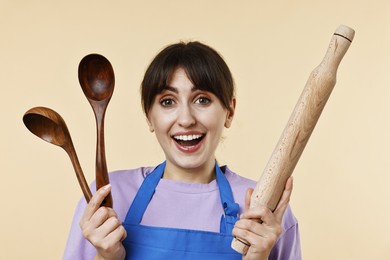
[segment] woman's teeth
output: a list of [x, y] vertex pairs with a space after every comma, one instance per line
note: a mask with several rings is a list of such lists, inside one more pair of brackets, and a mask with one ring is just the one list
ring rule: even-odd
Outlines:
[[200, 144], [205, 136], [204, 134], [194, 134], [192, 135], [179, 135], [173, 136], [173, 140], [175, 141], [178, 146], [179, 144], [179, 149], [183, 150], [187, 152], [194, 152], [200, 148]]
[[198, 134], [196, 135], [184, 135], [174, 136], [174, 139], [180, 141], [190, 141], [198, 139], [202, 137], [203, 135]]

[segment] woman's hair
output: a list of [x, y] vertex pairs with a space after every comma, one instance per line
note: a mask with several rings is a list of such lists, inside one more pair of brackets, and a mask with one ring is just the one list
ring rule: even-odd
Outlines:
[[141, 95], [143, 110], [147, 116], [154, 102], [155, 97], [163, 91], [169, 82], [177, 68], [182, 68], [196, 88], [213, 93], [221, 102], [224, 107], [229, 108], [232, 99], [234, 95], [234, 82], [230, 71], [227, 65], [221, 56], [215, 50], [208, 46], [199, 42], [189, 42], [187, 43], [182, 42], [170, 45], [163, 49], [153, 60], [146, 71], [141, 86]]

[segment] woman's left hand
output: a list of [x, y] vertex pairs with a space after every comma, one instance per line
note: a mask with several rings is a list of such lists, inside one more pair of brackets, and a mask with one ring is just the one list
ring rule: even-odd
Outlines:
[[250, 199], [253, 189], [248, 189], [245, 200], [245, 212], [240, 216], [240, 220], [237, 221], [232, 232], [233, 236], [246, 241], [250, 244], [250, 246], [247, 252], [243, 257], [244, 260], [256, 260], [267, 259], [278, 238], [283, 230], [281, 224], [284, 213], [288, 205], [292, 191], [293, 185], [292, 177], [290, 177], [287, 182], [281, 198], [274, 212], [273, 212], [265, 206], [261, 206], [249, 209]]

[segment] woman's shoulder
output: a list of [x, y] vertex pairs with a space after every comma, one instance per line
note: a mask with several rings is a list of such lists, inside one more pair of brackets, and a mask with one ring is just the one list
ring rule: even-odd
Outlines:
[[229, 182], [233, 195], [235, 202], [239, 204], [240, 206], [240, 212], [243, 212], [245, 203], [245, 198], [246, 192], [249, 188], [253, 188], [257, 185], [255, 181], [248, 178], [242, 176], [232, 171], [228, 166], [225, 165], [221, 167], [222, 172], [224, 172], [225, 176]]
[[[109, 172], [109, 180], [110, 184], [114, 187], [118, 187], [130, 185], [139, 187], [147, 175], [151, 172], [152, 172], [155, 167], [150, 166], [146, 166], [144, 167], [140, 167], [131, 169], [115, 170]], [[95, 179], [94, 181], [90, 183], [90, 187], [91, 191], [96, 189], [96, 184]]]
[[242, 176], [233, 171], [226, 165], [225, 165], [221, 167], [221, 169], [225, 174], [225, 175], [232, 187], [247, 188], [254, 188], [256, 185], [256, 181], [253, 180]]
[[112, 191], [111, 192], [114, 204], [113, 207], [117, 214], [119, 219], [124, 220], [128, 209], [138, 190], [146, 176], [151, 172], [152, 172], [155, 167], [145, 166], [147, 167], [140, 167], [132, 169], [120, 170], [116, 170], [109, 173], [109, 181], [112, 187]]
[[145, 178], [155, 167], [147, 166], [145, 167], [140, 167], [132, 169], [116, 170], [109, 173], [109, 179], [111, 184], [113, 185], [117, 184], [121, 184], [129, 182], [136, 183], [142, 182]]

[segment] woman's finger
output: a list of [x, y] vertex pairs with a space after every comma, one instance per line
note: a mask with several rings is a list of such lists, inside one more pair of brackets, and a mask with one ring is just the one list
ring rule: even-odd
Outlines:
[[262, 253], [271, 249], [275, 243], [281, 232], [281, 227], [278, 226], [272, 227], [261, 224], [252, 220], [244, 219], [237, 222], [233, 230], [232, 235], [239, 239], [246, 241], [250, 246], [250, 250], [255, 251], [260, 250]]
[[251, 196], [254, 190], [253, 188], [248, 188], [246, 192], [245, 201], [245, 211], [249, 210], [250, 206], [250, 204]]
[[118, 225], [111, 233], [107, 235], [107, 239], [109, 239], [113, 241], [116, 241], [121, 242], [126, 238], [127, 234], [125, 229], [122, 225]]
[[251, 208], [250, 208], [242, 214], [240, 215], [240, 219], [249, 219], [254, 220], [261, 223], [265, 221], [267, 222], [268, 219], [271, 218], [273, 213], [272, 212], [270, 209], [263, 205], [258, 205], [258, 206]]
[[122, 224], [116, 216], [112, 216], [108, 218], [97, 228], [96, 233], [99, 233], [101, 237], [105, 237], [122, 225]]
[[117, 218], [117, 216], [115, 212], [112, 208], [105, 207], [101, 207], [97, 209], [97, 210], [88, 222], [91, 227], [97, 228], [104, 224], [108, 219], [113, 218]]
[[89, 203], [88, 204], [80, 221], [80, 225], [85, 222], [89, 221], [94, 214], [100, 207], [102, 203], [105, 198], [109, 193], [111, 190], [111, 186], [112, 185], [108, 184], [99, 189], [93, 196]]
[[293, 188], [293, 178], [294, 177], [290, 176], [287, 181], [283, 192], [280, 200], [274, 212], [274, 214], [276, 218], [279, 222], [281, 222], [285, 211], [289, 204], [289, 203]]

